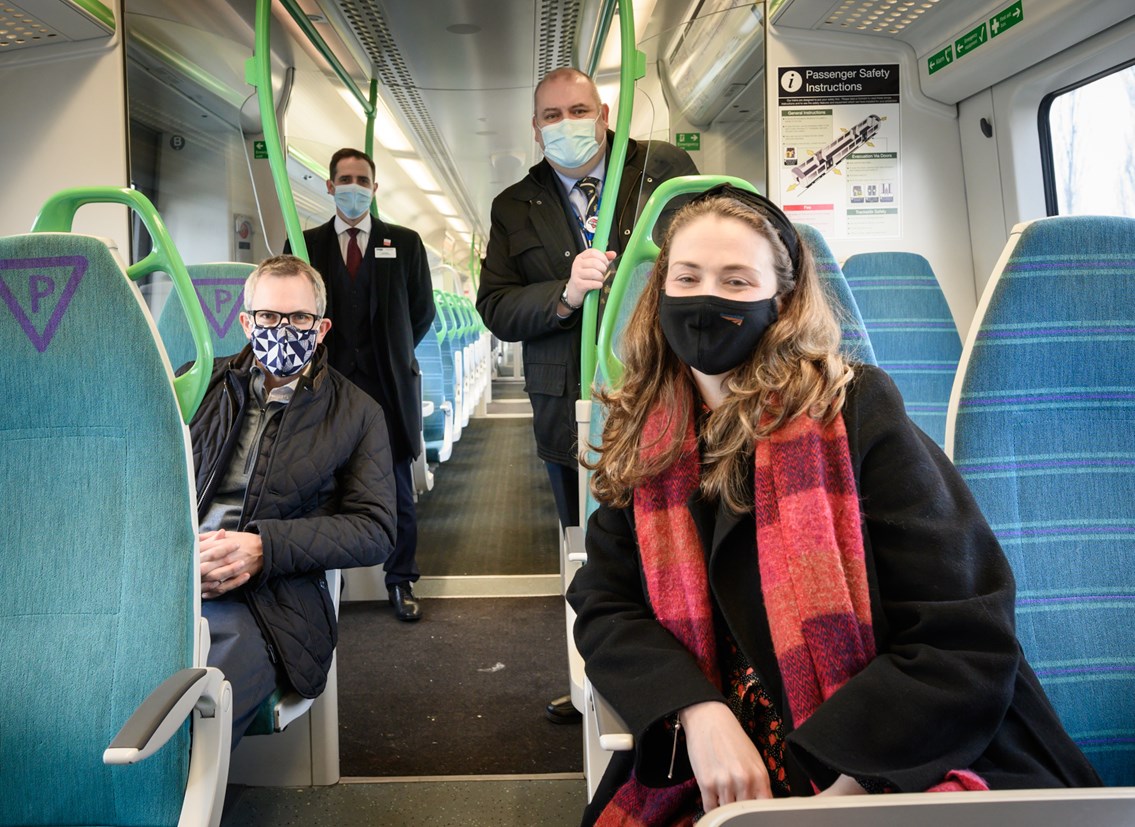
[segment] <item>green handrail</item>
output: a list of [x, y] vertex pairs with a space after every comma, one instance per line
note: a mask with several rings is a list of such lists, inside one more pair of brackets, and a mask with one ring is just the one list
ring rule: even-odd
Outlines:
[[[375, 103], [364, 94], [323, 38], [305, 12], [295, 0], [280, 0], [281, 4], [304, 33], [312, 45], [326, 61], [348, 90], [361, 105], [366, 115], [371, 116], [374, 112]], [[257, 29], [259, 34], [259, 19]]]
[[81, 8], [103, 25], [110, 29], [111, 33], [116, 32], [116, 23], [113, 11], [98, 0], [72, 0], [73, 4]]
[[83, 205], [94, 203], [123, 204], [138, 214], [153, 240], [153, 250], [142, 260], [127, 268], [127, 276], [134, 281], [159, 270], [169, 275], [186, 316], [197, 354], [193, 366], [185, 373], [173, 380], [174, 388], [183, 420], [189, 422], [203, 398], [213, 367], [213, 345], [200, 303], [181, 257], [153, 204], [141, 192], [128, 188], [104, 187], [83, 187], [63, 190], [51, 196], [41, 209], [34, 222], [32, 232], [71, 232], [75, 213]]
[[[370, 106], [367, 115], [364, 150], [371, 159], [375, 158], [374, 151], [374, 131], [377, 108], [377, 96], [378, 82], [376, 78], [372, 78], [370, 84], [369, 102]], [[370, 208], [372, 218], [379, 219], [379, 214], [377, 206], [377, 198], [372, 198]]]
[[436, 312], [436, 318], [440, 320], [441, 326], [441, 331], [437, 334], [439, 342], [445, 342], [448, 332], [448, 321], [444, 312], [442, 312], [442, 301], [443, 290], [434, 289], [433, 294]]
[[613, 333], [619, 317], [619, 312], [634, 271], [641, 263], [656, 260], [660, 251], [652, 237], [655, 224], [668, 202], [677, 196], [704, 191], [714, 186], [727, 183], [739, 188], [757, 192], [750, 182], [731, 176], [699, 176], [675, 177], [661, 184], [648, 200], [624, 251], [607, 300], [603, 321], [599, 331], [596, 346], [599, 358], [597, 379], [611, 388], [616, 388], [622, 377], [623, 365], [615, 355], [612, 345]]
[[[615, 131], [615, 138], [604, 184], [604, 191], [618, 194], [626, 155], [633, 103], [635, 81], [645, 75], [645, 55], [635, 48], [633, 10], [631, 0], [619, 0], [621, 47], [621, 65], [619, 109]], [[596, 370], [596, 332], [598, 313], [598, 291], [590, 291], [584, 299], [581, 323], [581, 399], [588, 400], [591, 395], [591, 380]], [[597, 228], [592, 241], [592, 248], [606, 251], [618, 198], [603, 198], [600, 205]]]
[[605, 0], [604, 4], [600, 11], [600, 17], [593, 49], [587, 58], [587, 64], [583, 69], [589, 76], [593, 76], [598, 67], [609, 32], [611, 22], [618, 4], [618, 0]]
[[275, 112], [271, 73], [270, 29], [272, 0], [256, 0], [254, 56], [246, 63], [246, 81], [256, 88], [263, 134], [269, 158], [269, 163], [293, 254], [310, 263], [310, 259], [292, 192]]
[[132, 29], [129, 36], [132, 42], [141, 46], [178, 71], [197, 85], [239, 111], [245, 102], [245, 96], [237, 92], [200, 66], [172, 48], [152, 38], [143, 32]]
[[478, 334], [477, 326], [477, 318], [475, 309], [471, 301], [467, 296], [459, 296], [465, 318], [468, 332], [473, 338]]

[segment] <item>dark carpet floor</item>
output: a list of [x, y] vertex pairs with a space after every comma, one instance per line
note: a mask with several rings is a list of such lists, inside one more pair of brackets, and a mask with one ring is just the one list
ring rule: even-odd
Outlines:
[[537, 458], [531, 419], [472, 419], [453, 449], [452, 458], [435, 469], [435, 488], [421, 497], [417, 505], [419, 532], [417, 562], [424, 576], [553, 574], [559, 572], [557, 515], [544, 464]]
[[524, 390], [524, 382], [513, 380], [498, 380], [493, 382], [492, 389], [492, 398], [495, 400], [513, 400], [528, 399], [527, 394]]
[[564, 691], [566, 650], [563, 605], [561, 597], [428, 600], [423, 619], [415, 624], [397, 623], [386, 605], [368, 602], [342, 604], [338, 655], [341, 774], [346, 777], [578, 772], [582, 770], [580, 725], [555, 725], [543, 719], [543, 704]]

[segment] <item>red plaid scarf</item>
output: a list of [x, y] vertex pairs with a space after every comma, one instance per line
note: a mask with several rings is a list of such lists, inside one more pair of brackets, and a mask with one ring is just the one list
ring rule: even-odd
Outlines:
[[[762, 592], [774, 647], [794, 724], [799, 727], [822, 703], [875, 657], [875, 648], [858, 499], [844, 422], [839, 415], [827, 427], [803, 414], [755, 447], [755, 509]], [[673, 430], [685, 424], [682, 454], [670, 468], [635, 491], [634, 511], [648, 598], [658, 621], [695, 656], [702, 670], [715, 686], [721, 687], [704, 549], [686, 502], [698, 490], [700, 461], [693, 419], [681, 424], [659, 408], [650, 415], [642, 435], [643, 456], [659, 453], [671, 443]], [[597, 825], [690, 825], [700, 800], [695, 779], [669, 788], [646, 788], [632, 775], [600, 815]], [[952, 773], [933, 790], [985, 789], [983, 781], [965, 771]]]

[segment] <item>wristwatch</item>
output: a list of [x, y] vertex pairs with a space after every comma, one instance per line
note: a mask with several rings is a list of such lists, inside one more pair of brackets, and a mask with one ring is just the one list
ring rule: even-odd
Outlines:
[[561, 303], [572, 311], [578, 311], [582, 305], [573, 305], [568, 299], [568, 288], [566, 284], [565, 287], [561, 295], [560, 300]]

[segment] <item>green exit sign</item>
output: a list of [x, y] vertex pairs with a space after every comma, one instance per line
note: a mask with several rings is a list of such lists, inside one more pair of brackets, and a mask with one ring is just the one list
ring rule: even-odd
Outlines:
[[677, 147], [687, 151], [694, 150], [700, 150], [700, 132], [688, 132], [684, 133], [675, 133], [675, 142]]
[[992, 37], [996, 37], [1005, 31], [1023, 20], [1023, 9], [1021, 0], [1018, 0], [998, 13], [989, 20], [989, 26]]
[[259, 141], [254, 141], [254, 159], [269, 159], [266, 141], [261, 140]]

